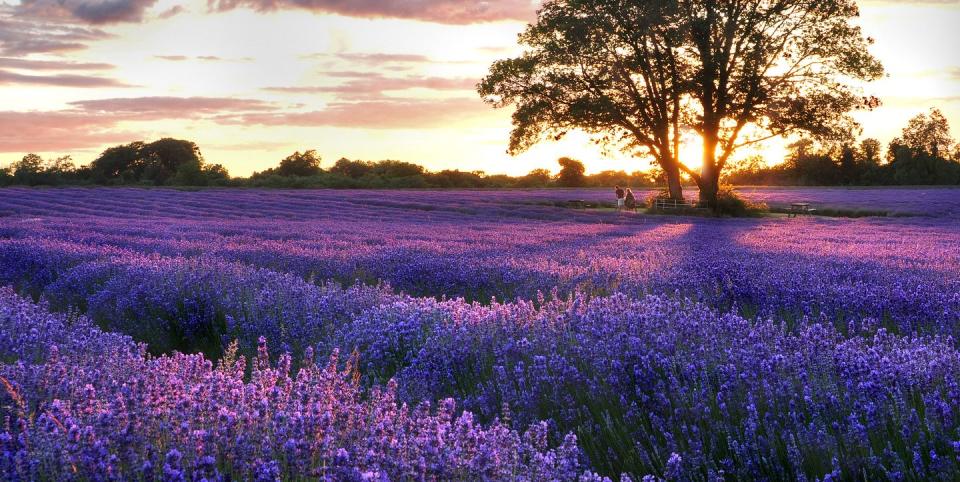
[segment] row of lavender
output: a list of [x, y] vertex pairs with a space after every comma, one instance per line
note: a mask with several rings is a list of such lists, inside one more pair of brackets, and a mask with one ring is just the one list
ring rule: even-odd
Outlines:
[[[673, 480], [701, 480], [722, 477], [792, 480], [831, 477], [950, 480], [960, 469], [960, 352], [950, 338], [898, 337], [879, 329], [873, 337], [844, 337], [830, 325], [811, 323], [790, 331], [782, 322], [719, 314], [701, 304], [650, 296], [638, 300], [622, 296], [482, 305], [395, 296], [384, 289], [319, 287], [303, 284], [280, 294], [277, 310], [321, 311], [325, 305], [352, 316], [297, 359], [298, 375], [292, 376], [290, 355], [280, 355], [274, 367], [261, 339], [250, 380], [244, 382], [244, 364], [229, 347], [218, 370], [201, 356], [148, 357], [125, 336], [102, 334], [83, 319], [50, 316], [4, 291], [0, 314], [4, 392], [0, 397], [0, 414], [10, 421], [0, 439], [0, 467], [5, 475], [30, 480], [40, 474], [85, 477], [108, 472], [122, 479], [138, 473], [192, 473], [192, 479], [220, 475], [274, 479], [301, 476], [412, 478], [572, 479], [581, 456], [600, 473], [654, 474]], [[127, 278], [131, 292], [165, 279], [174, 281], [180, 294], [219, 293], [224, 301], [251, 285], [278, 292], [297, 280], [238, 265], [182, 260], [136, 267], [142, 286]], [[415, 403], [452, 397], [490, 427], [475, 425], [471, 414], [454, 418], [450, 401], [437, 413], [398, 409], [394, 397]], [[325, 371], [314, 367], [312, 358], [337, 354], [336, 347], [359, 355], [338, 377], [334, 359]], [[132, 317], [110, 328], [139, 334], [147, 318]], [[568, 436], [556, 453], [549, 453], [547, 440], [573, 431], [581, 449]], [[498, 416], [529, 435], [523, 440], [497, 421]], [[295, 293], [316, 291], [305, 306]], [[265, 327], [283, 339], [289, 323], [279, 328]], [[359, 397], [356, 376], [371, 390]], [[136, 306], [116, 298], [114, 306]]]
[[244, 377], [246, 363], [243, 357], [226, 357], [216, 368], [203, 356], [178, 354], [151, 358], [127, 336], [102, 332], [85, 319], [50, 314], [5, 289], [0, 289], [0, 360], [11, 360], [0, 367], [0, 414], [6, 425], [0, 428], [0, 478], [13, 481], [54, 480], [251, 480], [266, 481], [310, 478], [327, 481], [358, 480], [462, 480], [480, 478], [491, 480], [600, 480], [580, 467], [575, 435], [567, 436], [559, 447], [549, 448], [546, 424], [533, 424], [523, 436], [497, 422], [483, 428], [468, 411], [457, 415], [451, 399], [442, 400], [435, 410], [427, 403], [412, 409], [397, 401], [395, 383], [361, 396], [351, 363], [342, 371], [336, 353], [316, 364], [309, 351], [293, 374], [289, 355], [271, 365], [263, 340], [249, 377]]
[[[949, 219], [902, 222], [839, 221], [769, 222], [671, 222], [609, 217], [610, 224], [531, 221], [531, 211], [455, 213], [393, 207], [374, 222], [367, 207], [346, 202], [336, 211], [319, 215], [300, 205], [305, 221], [241, 220], [237, 205], [220, 205], [216, 196], [188, 207], [188, 220], [157, 218], [138, 220], [128, 211], [95, 218], [81, 212], [98, 209], [89, 203], [67, 208], [66, 191], [50, 191], [45, 199], [62, 211], [60, 217], [16, 217], [0, 227], [0, 281], [50, 301], [54, 308], [81, 310], [106, 328], [149, 341], [153, 351], [200, 350], [218, 358], [231, 339], [239, 340], [241, 353], [256, 353], [258, 336], [269, 337], [275, 360], [289, 350], [297, 361], [312, 351], [325, 356], [339, 347], [360, 353], [360, 372], [367, 388], [397, 381], [400, 399], [415, 402], [453, 397], [487, 423], [508, 412], [511, 426], [522, 430], [546, 419], [555, 444], [573, 430], [592, 468], [610, 474], [626, 472], [699, 480], [722, 474], [744, 478], [816, 478], [829, 474], [876, 478], [947, 477], [958, 472], [958, 366], [955, 340], [928, 334], [957, 334], [958, 228]], [[438, 296], [463, 293], [523, 296], [531, 300], [486, 306], [397, 295], [388, 286], [343, 288], [321, 281], [326, 278], [386, 280], [408, 291]], [[17, 395], [39, 407], [54, 400], [46, 389], [14, 388], [5, 409], [14, 414]], [[16, 352], [0, 358], [41, 366], [43, 360]], [[231, 473], [233, 461], [215, 457], [216, 470]], [[759, 319], [719, 314], [735, 306]], [[624, 294], [590, 300], [571, 292]], [[169, 191], [140, 191], [155, 203]], [[536, 291], [556, 287], [554, 297], [537, 299]], [[46, 460], [43, 451], [26, 459]]]
[[[333, 218], [305, 221], [200, 219], [144, 221], [112, 218], [12, 218], [0, 228], [0, 282], [18, 284], [38, 296], [54, 280], [81, 287], [112, 276], [115, 259], [133, 260], [148, 254], [160, 259], [199, 258], [239, 263], [320, 282], [331, 279], [350, 285], [357, 279], [373, 286], [384, 280], [398, 290], [417, 296], [459, 297], [486, 302], [492, 299], [534, 299], [539, 291], [603, 295], [618, 292], [636, 296], [666, 293], [692, 298], [722, 310], [735, 308], [748, 315], [775, 316], [794, 324], [805, 318], [828, 321], [854, 333], [871, 333], [880, 325], [895, 333], [960, 335], [960, 223], [951, 218], [918, 221], [824, 220], [670, 220], [642, 217], [611, 224], [559, 222], [460, 215], [455, 219], [434, 219], [409, 210], [378, 221], [363, 220], [346, 208]], [[162, 299], [182, 299], [154, 286], [142, 290]], [[81, 295], [84, 300], [101, 288], [96, 284]], [[86, 303], [70, 297], [68, 304]]]
[[[611, 203], [612, 186], [608, 189], [583, 188], [563, 189], [465, 190], [265, 190], [211, 189], [196, 191], [161, 189], [116, 188], [105, 191], [101, 188], [68, 188], [51, 191], [21, 188], [5, 188], [6, 196], [0, 197], [0, 216], [17, 214], [35, 216], [58, 215], [65, 211], [78, 215], [99, 217], [107, 213], [118, 217], [145, 216], [206, 218], [211, 215], [220, 218], [267, 217], [289, 219], [313, 219], [329, 217], [331, 212], [346, 209], [361, 217], [379, 218], [381, 214], [413, 209], [436, 214], [468, 214], [519, 215], [557, 219], [578, 215], [544, 208], [555, 203], [576, 200]], [[933, 217], [960, 217], [960, 187], [869, 188], [820, 187], [812, 188], [780, 187], [742, 187], [737, 190], [750, 199], [766, 203], [772, 207], [785, 207], [794, 202], [809, 202], [820, 208], [855, 210]], [[643, 199], [655, 191], [637, 189], [638, 198]]]

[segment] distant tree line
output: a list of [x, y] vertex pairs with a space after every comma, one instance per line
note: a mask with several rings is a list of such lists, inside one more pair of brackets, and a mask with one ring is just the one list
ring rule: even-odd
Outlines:
[[655, 186], [655, 174], [643, 172], [606, 171], [586, 176], [583, 162], [565, 157], [559, 159], [560, 171], [555, 175], [546, 169], [535, 169], [525, 176], [488, 175], [481, 171], [442, 170], [430, 171], [418, 164], [395, 160], [365, 161], [342, 158], [327, 169], [321, 168], [321, 157], [313, 150], [294, 153], [281, 160], [277, 166], [255, 173], [248, 178], [232, 178], [222, 165], [206, 163], [197, 145], [191, 141], [166, 138], [149, 143], [139, 141], [107, 148], [88, 166], [77, 167], [70, 156], [47, 159], [32, 153], [0, 171], [0, 186], [20, 185], [25, 186], [94, 185], [272, 187], [285, 188], [504, 188], [581, 187], [621, 185], [632, 186]]
[[69, 156], [52, 159], [44, 159], [35, 154], [28, 154], [19, 161], [0, 171], [0, 185], [82, 185], [86, 184], [162, 186], [167, 185], [190, 185], [194, 186], [225, 185], [230, 182], [229, 174], [222, 165], [205, 163], [199, 148], [193, 141], [164, 138], [150, 143], [140, 141], [108, 148], [88, 166], [77, 167]]
[[892, 140], [887, 147], [884, 155], [881, 143], [872, 137], [855, 143], [851, 141], [829, 144], [818, 144], [808, 139], [802, 139], [790, 145], [786, 161], [778, 165], [768, 166], [759, 158], [750, 158], [735, 165], [725, 176], [726, 182], [737, 185], [960, 185], [960, 147], [951, 136], [947, 120], [938, 109], [933, 109], [927, 114], [920, 114], [910, 120], [901, 135]]
[[[558, 159], [559, 170], [556, 175], [544, 168], [534, 169], [524, 176], [488, 175], [481, 171], [442, 170], [430, 171], [418, 164], [395, 160], [366, 161], [341, 158], [327, 169], [321, 168], [321, 159], [315, 150], [294, 153], [281, 160], [278, 165], [244, 178], [232, 178], [222, 165], [205, 162], [198, 146], [192, 141], [165, 138], [149, 143], [140, 141], [108, 148], [88, 166], [77, 167], [69, 156], [47, 159], [29, 153], [19, 161], [0, 171], [0, 185], [131, 185], [154, 186], [213, 186], [305, 188], [516, 188], [629, 186], [634, 187], [665, 186], [666, 178], [663, 169], [631, 172], [609, 170], [587, 176], [583, 162], [565, 156]], [[938, 109], [909, 120], [901, 135], [891, 141], [885, 150], [877, 139], [847, 140], [831, 143], [817, 143], [807, 138], [792, 143], [785, 162], [770, 167], [759, 157], [749, 158], [736, 164], [723, 175], [727, 184], [742, 185], [960, 185], [960, 147], [951, 136], [947, 120]]]
[[254, 173], [250, 178], [234, 180], [237, 185], [257, 187], [393, 188], [531, 188], [554, 187], [598, 187], [619, 184], [637, 186], [656, 186], [656, 180], [650, 173], [642, 172], [606, 171], [586, 176], [584, 163], [564, 156], [559, 159], [560, 171], [555, 175], [546, 169], [535, 169], [523, 176], [489, 175], [481, 171], [468, 171], [452, 170], [430, 171], [417, 164], [395, 160], [366, 161], [341, 158], [328, 169], [321, 168], [321, 159], [313, 149], [305, 152], [296, 152], [281, 161], [277, 167]]

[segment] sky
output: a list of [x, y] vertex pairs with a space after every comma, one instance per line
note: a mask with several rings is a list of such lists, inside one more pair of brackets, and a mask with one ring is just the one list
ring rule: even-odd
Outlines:
[[[571, 135], [559, 142], [542, 143], [515, 158], [506, 154], [511, 111], [484, 105], [474, 87], [493, 61], [520, 53], [515, 38], [535, 16], [537, 0], [25, 0], [0, 2], [0, 166], [7, 165], [31, 151], [46, 157], [70, 154], [79, 165], [92, 161], [106, 146], [171, 136], [196, 141], [208, 162], [221, 163], [238, 177], [268, 168], [296, 150], [316, 149], [327, 168], [341, 157], [365, 160], [396, 159], [422, 164], [431, 169], [461, 169], [518, 175], [540, 167], [556, 170], [558, 156], [581, 158], [590, 173], [610, 169], [639, 170], [649, 168], [649, 161], [614, 155], [606, 157], [583, 135]], [[923, 2], [861, 1], [861, 27], [876, 40], [870, 51], [883, 62], [887, 76], [866, 86], [866, 93], [880, 98], [883, 104], [876, 110], [854, 114], [863, 126], [863, 137], [874, 137], [887, 144], [912, 116], [938, 106], [946, 115], [957, 138], [960, 131], [960, 0]], [[776, 140], [743, 155], [762, 154], [770, 163], [783, 159], [784, 142]], [[691, 165], [700, 148], [693, 141], [680, 152]]]

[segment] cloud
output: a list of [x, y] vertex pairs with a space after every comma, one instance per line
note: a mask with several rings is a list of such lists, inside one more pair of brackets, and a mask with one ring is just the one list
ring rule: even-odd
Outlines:
[[[208, 62], [224, 61], [229, 60], [217, 56], [207, 55], [196, 56], [174, 55], [155, 55], [154, 58], [162, 60], [178, 62], [193, 60]], [[248, 58], [244, 58], [238, 59], [235, 61], [246, 61], [251, 60]]]
[[106, 63], [97, 63], [79, 62], [56, 60], [36, 60], [16, 58], [6, 58], [0, 57], [0, 68], [38, 71], [53, 70], [57, 71], [76, 70], [105, 70], [112, 69], [116, 66]]
[[181, 5], [176, 5], [164, 11], [158, 15], [158, 18], [163, 19], [167, 19], [187, 11], [185, 7]]
[[105, 144], [127, 142], [134, 137], [129, 133], [115, 130], [117, 120], [106, 117], [93, 117], [81, 113], [60, 111], [52, 112], [8, 112], [0, 111], [0, 152], [47, 152], [100, 147]]
[[953, 81], [960, 82], [960, 66], [955, 66], [944, 69], [943, 75], [949, 79]]
[[422, 99], [404, 99], [349, 102], [336, 102], [329, 104], [326, 109], [320, 111], [285, 113], [279, 112], [256, 113], [237, 116], [220, 117], [224, 123], [265, 125], [270, 126], [317, 126], [383, 129], [422, 128], [447, 126], [471, 118], [490, 113], [490, 109], [479, 100], [455, 98], [438, 100]]
[[935, 69], [928, 69], [916, 71], [899, 73], [896, 75], [907, 77], [916, 77], [923, 78], [934, 77], [947, 79], [953, 81], [960, 81], [960, 65], [956, 65]]
[[15, 17], [12, 7], [0, 5], [0, 55], [17, 57], [37, 53], [57, 53], [84, 49], [88, 43], [111, 37], [105, 32], [95, 28], [67, 24], [59, 22], [19, 18]]
[[72, 108], [57, 111], [35, 112], [0, 111], [0, 152], [39, 152], [66, 151], [74, 149], [98, 148], [104, 145], [127, 142], [140, 138], [139, 134], [118, 129], [120, 122], [134, 122], [164, 119], [204, 119], [228, 115], [240, 116], [273, 109], [272, 105], [259, 100], [203, 97], [180, 98], [172, 97], [141, 97], [90, 100], [71, 102]]
[[69, 103], [75, 108], [92, 115], [109, 115], [125, 120], [147, 120], [189, 118], [197, 118], [227, 112], [240, 114], [248, 112], [257, 112], [274, 110], [277, 106], [261, 100], [211, 97], [134, 97], [132, 98], [113, 98], [78, 101]]
[[449, 24], [465, 24], [498, 21], [528, 21], [532, 19], [539, 3], [530, 0], [338, 0], [208, 0], [208, 6], [213, 9], [223, 11], [241, 7], [251, 8], [258, 11], [270, 11], [286, 9], [303, 9], [318, 12], [365, 18], [397, 18]]
[[316, 53], [300, 56], [304, 59], [319, 60], [323, 69], [328, 71], [333, 69], [342, 68], [345, 64], [351, 68], [372, 68], [382, 71], [394, 71], [398, 72], [415, 70], [419, 68], [433, 66], [439, 64], [474, 64], [475, 61], [461, 58], [457, 59], [435, 59], [425, 55], [396, 53], [339, 52], [334, 53]]
[[18, 16], [45, 19], [55, 19], [63, 21], [73, 20], [95, 25], [129, 22], [139, 22], [143, 20], [145, 11], [155, 4], [157, 0], [23, 0], [15, 9]]
[[928, 97], [912, 95], [900, 95], [896, 96], [884, 96], [882, 99], [882, 106], [886, 107], [909, 108], [921, 108], [936, 107], [945, 104], [960, 102], [960, 96], [949, 96]]
[[312, 86], [270, 87], [263, 89], [268, 91], [294, 93], [307, 93], [338, 94], [338, 98], [344, 100], [377, 99], [383, 99], [385, 91], [397, 91], [418, 88], [433, 90], [474, 90], [477, 79], [462, 78], [420, 77], [390, 78], [375, 74], [356, 72], [335, 72], [334, 75], [324, 74], [333, 77], [353, 78], [351, 80], [340, 85], [330, 86]]
[[499, 55], [509, 53], [515, 49], [515, 47], [499, 46], [487, 46], [483, 47], [480, 47], [475, 50], [485, 54], [494, 54]]
[[291, 145], [290, 141], [250, 141], [248, 142], [231, 142], [218, 144], [216, 143], [204, 143], [204, 149], [231, 151], [249, 151], [253, 150], [262, 151], [272, 151]]
[[100, 77], [68, 74], [63, 74], [43, 76], [20, 74], [3, 70], [0, 70], [0, 85], [20, 84], [23, 85], [39, 85], [63, 87], [91, 88], [104, 87], [131, 87], [114, 79]]
[[185, 61], [191, 58], [183, 55], [155, 55], [154, 58], [162, 60], [173, 61]]
[[315, 54], [311, 57], [331, 57], [350, 62], [374, 65], [378, 66], [387, 63], [430, 63], [431, 59], [425, 55], [405, 54], [375, 53], [335, 53], [333, 54]]

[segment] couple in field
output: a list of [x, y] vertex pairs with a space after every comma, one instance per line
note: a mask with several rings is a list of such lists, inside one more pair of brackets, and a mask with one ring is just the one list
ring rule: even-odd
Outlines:
[[619, 186], [615, 186], [615, 192], [617, 200], [617, 210], [619, 211], [625, 208], [628, 209], [635, 210], [637, 206], [635, 195], [629, 187], [624, 190], [624, 189]]

